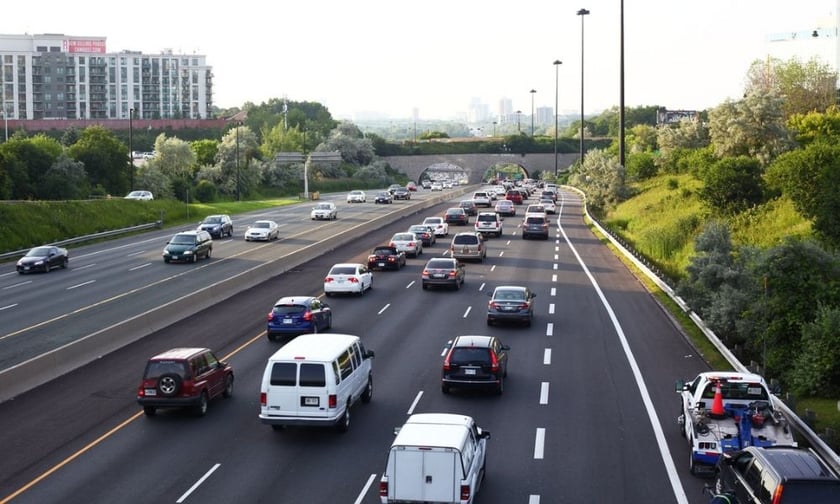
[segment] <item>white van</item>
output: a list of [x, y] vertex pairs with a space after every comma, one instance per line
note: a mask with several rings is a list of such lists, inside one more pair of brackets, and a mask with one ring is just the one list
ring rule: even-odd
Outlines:
[[345, 432], [350, 426], [350, 408], [358, 399], [365, 403], [371, 400], [373, 388], [372, 377], [372, 359], [375, 353], [365, 349], [359, 337], [347, 334], [319, 333], [298, 336], [282, 347], [269, 358], [262, 380], [260, 397], [261, 409], [259, 417], [262, 423], [270, 425], [277, 431], [288, 425], [322, 425], [335, 426], [338, 431]]
[[490, 438], [490, 433], [479, 428], [471, 417], [457, 414], [428, 413], [412, 415], [399, 430], [391, 447], [385, 471], [380, 480], [380, 500], [382, 504], [401, 502], [415, 502], [449, 504], [471, 504], [485, 476], [486, 440]]

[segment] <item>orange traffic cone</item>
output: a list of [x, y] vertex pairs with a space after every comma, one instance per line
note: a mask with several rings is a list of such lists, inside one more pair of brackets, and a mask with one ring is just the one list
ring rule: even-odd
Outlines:
[[725, 412], [723, 402], [721, 386], [719, 380], [716, 385], [715, 393], [711, 409], [711, 415], [719, 417], [725, 416]]

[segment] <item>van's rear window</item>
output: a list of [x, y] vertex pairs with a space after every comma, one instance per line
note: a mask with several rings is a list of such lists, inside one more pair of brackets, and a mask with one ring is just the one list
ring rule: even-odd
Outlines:
[[272, 386], [296, 386], [296, 378], [297, 364], [293, 362], [291, 363], [274, 363], [271, 373], [270, 382]]
[[326, 385], [324, 364], [320, 363], [301, 363], [300, 368], [300, 372], [299, 383], [301, 387], [323, 387]]

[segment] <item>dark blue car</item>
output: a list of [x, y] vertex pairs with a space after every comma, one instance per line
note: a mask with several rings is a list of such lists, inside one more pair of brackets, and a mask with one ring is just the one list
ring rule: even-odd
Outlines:
[[277, 301], [267, 316], [267, 327], [266, 332], [269, 340], [274, 341], [285, 335], [295, 336], [305, 333], [315, 333], [332, 328], [332, 314], [330, 306], [325, 302], [316, 297], [310, 296], [291, 296], [281, 298]]

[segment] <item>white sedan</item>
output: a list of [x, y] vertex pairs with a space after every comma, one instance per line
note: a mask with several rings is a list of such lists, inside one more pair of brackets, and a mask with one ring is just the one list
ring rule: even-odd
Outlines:
[[313, 208], [311, 212], [311, 220], [333, 220], [337, 218], [337, 208], [335, 204], [331, 202], [324, 202], [316, 204]]
[[279, 226], [275, 221], [267, 220], [258, 220], [248, 227], [245, 233], [245, 241], [270, 241], [279, 238]]
[[546, 199], [541, 199], [539, 204], [544, 207], [546, 214], [556, 214], [557, 211], [555, 202], [549, 198], [544, 198]]
[[353, 203], [355, 202], [362, 203], [366, 202], [366, 192], [359, 190], [356, 190], [349, 192], [346, 199], [347, 203]]
[[340, 263], [332, 266], [324, 280], [324, 292], [328, 297], [335, 293], [353, 293], [361, 295], [367, 290], [372, 289], [372, 274], [366, 265], [358, 263]]
[[423, 243], [422, 239], [418, 238], [416, 234], [412, 232], [401, 232], [393, 235], [389, 243], [389, 246], [396, 247], [398, 251], [403, 251], [407, 255], [415, 257], [423, 253]]
[[431, 226], [435, 231], [436, 236], [448, 236], [448, 223], [446, 223], [443, 217], [428, 217], [423, 220], [423, 225]]

